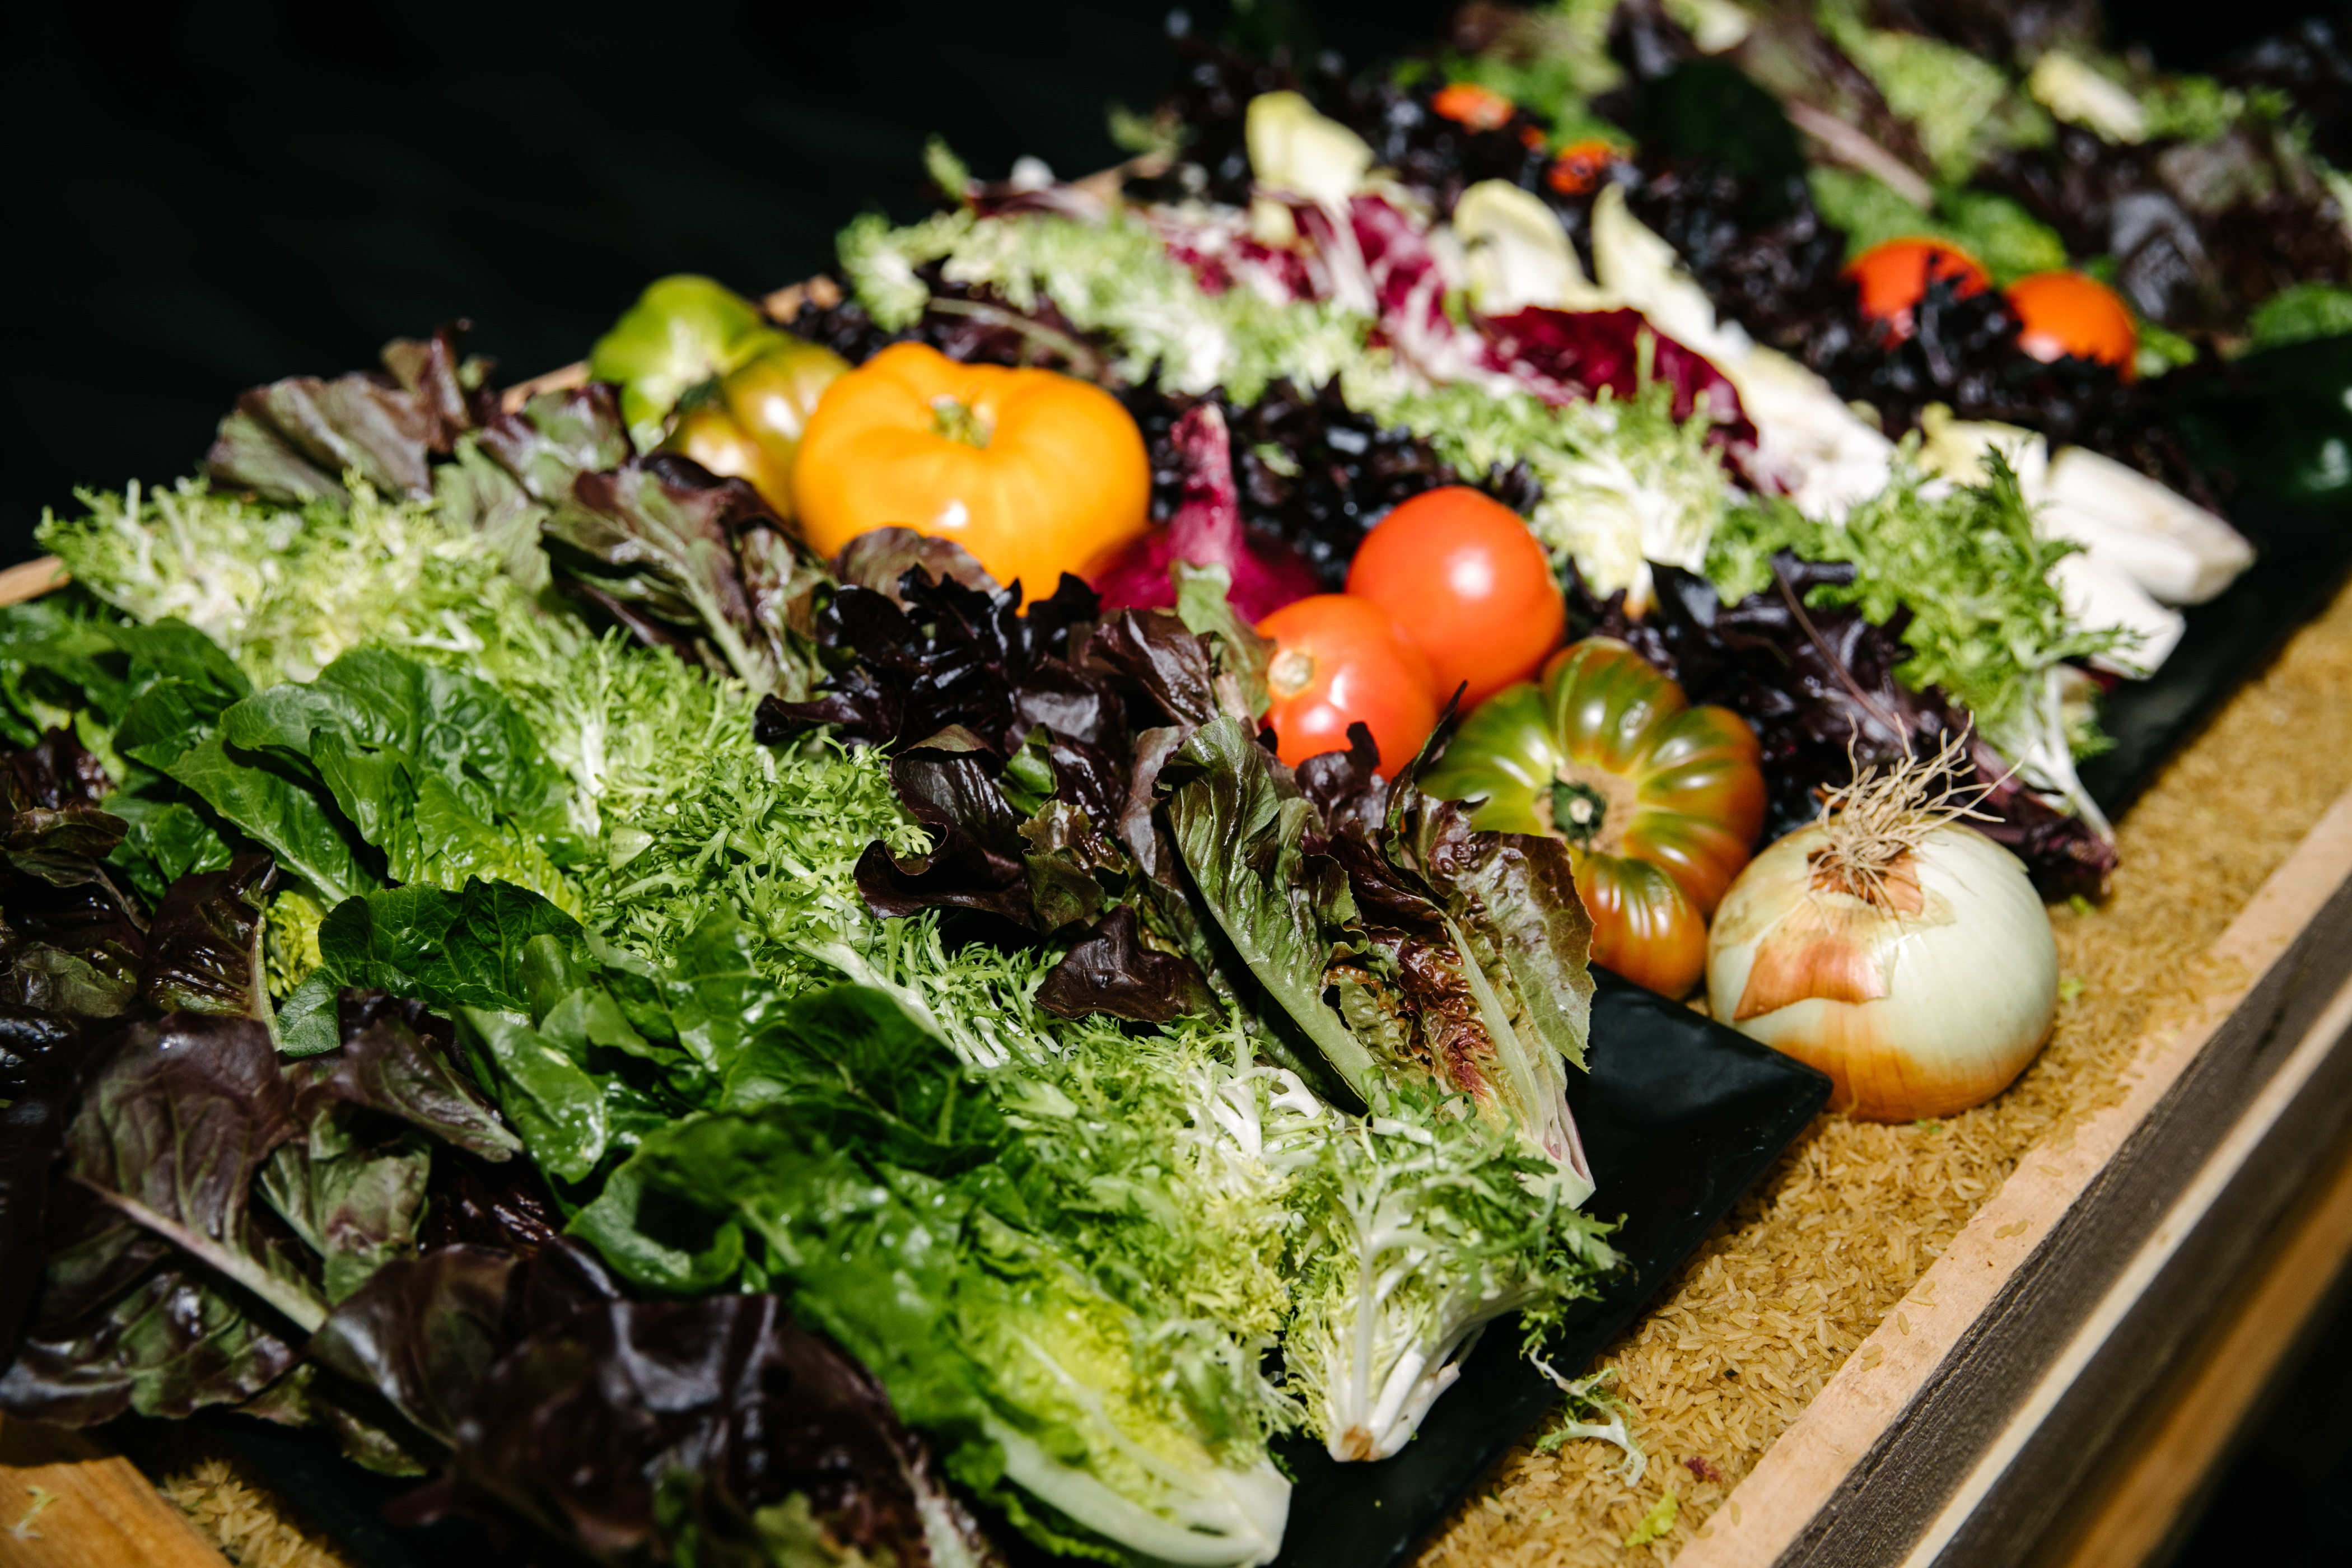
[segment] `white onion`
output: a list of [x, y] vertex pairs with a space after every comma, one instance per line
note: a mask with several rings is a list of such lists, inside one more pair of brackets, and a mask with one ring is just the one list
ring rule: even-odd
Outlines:
[[[1882, 797], [1845, 825], [1833, 814], [1774, 843], [1747, 867], [1719, 905], [1709, 935], [1706, 984], [1716, 1018], [1828, 1074], [1836, 1082], [1832, 1106], [1866, 1120], [1907, 1121], [1948, 1115], [1991, 1098], [2017, 1077], [2048, 1036], [2057, 999], [2057, 955], [2047, 915], [2020, 861], [2007, 850], [1952, 819], [1954, 809], [1918, 803], [1916, 787], [1927, 771], [1906, 763], [1911, 796], [1893, 812]], [[1858, 835], [1866, 849], [1859, 877], [1846, 872]]]

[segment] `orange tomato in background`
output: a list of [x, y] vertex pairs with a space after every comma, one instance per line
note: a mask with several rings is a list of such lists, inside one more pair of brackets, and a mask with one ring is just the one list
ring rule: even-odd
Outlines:
[[1055, 372], [957, 363], [924, 344], [892, 344], [827, 386], [803, 437], [791, 479], [805, 540], [818, 554], [830, 557], [860, 533], [893, 524], [961, 543], [1003, 584], [1020, 580], [1029, 600], [1051, 595], [1065, 572], [1085, 576], [1147, 530], [1151, 476], [1145, 443], [1133, 418], [1111, 395], [1092, 384]]
[[1611, 165], [1621, 155], [1618, 147], [1606, 141], [1589, 139], [1570, 144], [1559, 151], [1548, 170], [1545, 179], [1551, 189], [1564, 195], [1580, 195], [1594, 190], [1605, 176]]
[[1436, 91], [1430, 103], [1433, 112], [1474, 131], [1492, 131], [1507, 124], [1517, 109], [1511, 99], [1475, 83], [1454, 82]]
[[1984, 267], [1964, 252], [1942, 241], [1927, 238], [1897, 238], [1870, 247], [1848, 263], [1843, 274], [1858, 284], [1861, 310], [1867, 318], [1887, 323], [1897, 340], [1910, 336], [1913, 308], [1924, 298], [1931, 280], [1954, 280], [1958, 296], [1968, 299], [1991, 287], [1991, 278]]
[[2130, 310], [2113, 289], [2084, 275], [2066, 269], [2033, 274], [2011, 284], [2004, 294], [2021, 322], [2019, 347], [2045, 363], [2070, 355], [2111, 365], [2128, 382], [2136, 374], [2137, 330]]
[[1424, 492], [1400, 504], [1368, 533], [1351, 564], [1346, 592], [1386, 609], [1427, 658], [1433, 677], [1432, 692], [1441, 706], [1466, 683], [1461, 704], [1465, 712], [1508, 685], [1531, 676], [1560, 641], [1565, 626], [1565, 603], [1544, 551], [1517, 512], [1485, 494], [1461, 485]]
[[1255, 629], [1275, 643], [1267, 674], [1272, 703], [1265, 721], [1276, 731], [1278, 757], [1293, 766], [1314, 755], [1349, 748], [1348, 727], [1360, 721], [1368, 726], [1379, 749], [1381, 774], [1391, 778], [1417, 753], [1437, 721], [1428, 661], [1387, 611], [1367, 600], [1348, 595], [1318, 595], [1296, 601], [1264, 618]]

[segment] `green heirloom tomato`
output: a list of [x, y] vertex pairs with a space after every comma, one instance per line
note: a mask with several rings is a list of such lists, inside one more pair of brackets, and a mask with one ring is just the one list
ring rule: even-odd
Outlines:
[[620, 385], [622, 411], [635, 435], [660, 426], [687, 390], [732, 371], [782, 339], [751, 302], [706, 277], [677, 275], [656, 281], [592, 349], [588, 362], [591, 377]]
[[714, 398], [700, 402], [678, 415], [667, 446], [691, 458], [716, 474], [744, 479], [787, 521], [794, 517], [791, 473], [806, 422], [827, 386], [850, 368], [846, 361], [824, 347], [780, 333], [770, 347], [724, 377]]
[[1540, 682], [1508, 687], [1472, 713], [1421, 785], [1433, 795], [1477, 803], [1471, 820], [1478, 829], [1551, 835], [1567, 841], [1579, 890], [1593, 921], [1592, 961], [1668, 995], [1686, 993], [1704, 971], [1706, 920], [1749, 857], [1763, 821], [1766, 801], [1756, 735], [1739, 716], [1719, 706], [1691, 707], [1680, 688], [1620, 641], [1592, 637], [1564, 649], [1546, 665]]

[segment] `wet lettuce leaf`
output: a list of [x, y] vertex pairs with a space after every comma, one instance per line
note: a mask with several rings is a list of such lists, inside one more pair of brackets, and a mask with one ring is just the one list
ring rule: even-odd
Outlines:
[[282, 1075], [266, 1027], [256, 1020], [178, 1014], [160, 1023], [131, 1023], [100, 1048], [67, 1136], [64, 1172], [73, 1203], [52, 1216], [47, 1275], [27, 1337], [0, 1382], [0, 1407], [37, 1418], [83, 1424], [134, 1408], [145, 1414], [184, 1415], [201, 1405], [249, 1399], [292, 1365], [296, 1356], [276, 1318], [257, 1319], [242, 1302], [249, 1291], [306, 1326], [324, 1314], [310, 1287], [258, 1224], [251, 1204], [255, 1176], [273, 1150], [297, 1131], [293, 1088]]
[[263, 930], [263, 913], [276, 881], [276, 865], [268, 854], [247, 850], [222, 870], [187, 874], [175, 881], [156, 908], [148, 935], [149, 956], [141, 984], [141, 1002], [158, 1012], [185, 1011], [233, 1016], [270, 1017], [258, 948]]
[[1222, 717], [1197, 729], [1160, 778], [1170, 788], [1165, 805], [1178, 848], [1206, 908], [1248, 972], [1309, 1043], [1321, 1063], [1360, 1105], [1377, 1104], [1384, 1074], [1372, 1051], [1326, 997], [1328, 970], [1335, 952], [1334, 932], [1356, 921], [1358, 911], [1347, 874], [1337, 861], [1308, 846], [1309, 833], [1320, 826], [1316, 810], [1240, 721]]
[[759, 692], [773, 692], [794, 665], [785, 649], [784, 625], [772, 623], [756, 613], [739, 550], [756, 533], [782, 537], [782, 524], [751, 488], [739, 479], [719, 479], [687, 459], [659, 454], [578, 477], [542, 526], [556, 559], [585, 594], [635, 629], [650, 621], [688, 645], [709, 648], [709, 661]]
[[344, 654], [307, 685], [282, 685], [241, 700], [220, 715], [220, 738], [236, 755], [272, 760], [300, 776], [317, 779], [363, 841], [383, 852], [389, 877], [397, 883], [457, 887], [471, 876], [485, 875], [545, 893], [563, 894], [563, 880], [553, 856], [576, 854], [565, 813], [566, 784], [511, 704], [486, 680], [369, 647]]

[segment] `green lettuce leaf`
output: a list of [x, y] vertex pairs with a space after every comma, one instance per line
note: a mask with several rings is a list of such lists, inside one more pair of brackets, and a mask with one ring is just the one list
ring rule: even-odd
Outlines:
[[1335, 947], [1328, 931], [1352, 919], [1357, 911], [1345, 873], [1335, 861], [1308, 852], [1302, 840], [1317, 820], [1315, 809], [1275, 768], [1244, 721], [1223, 715], [1195, 730], [1161, 777], [1173, 786], [1165, 805], [1179, 852], [1210, 912], [1243, 964], [1310, 1044], [1322, 1065], [1364, 1104], [1376, 1100], [1382, 1079], [1380, 1064], [1324, 996], [1325, 974]]

